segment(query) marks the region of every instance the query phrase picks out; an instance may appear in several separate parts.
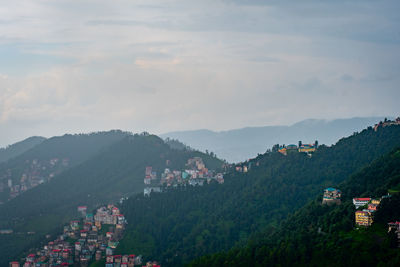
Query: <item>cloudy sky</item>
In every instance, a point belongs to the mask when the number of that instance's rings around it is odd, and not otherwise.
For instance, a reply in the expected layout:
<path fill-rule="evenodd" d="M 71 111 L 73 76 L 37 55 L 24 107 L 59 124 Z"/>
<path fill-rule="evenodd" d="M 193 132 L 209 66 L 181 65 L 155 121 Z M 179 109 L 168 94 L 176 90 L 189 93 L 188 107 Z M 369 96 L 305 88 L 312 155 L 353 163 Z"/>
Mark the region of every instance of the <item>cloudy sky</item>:
<path fill-rule="evenodd" d="M 12 1 L 0 0 L 0 147 L 33 135 L 49 136 L 101 130 L 120 129 L 137 132 L 145 130 L 156 134 L 176 130 L 207 128 L 214 130 L 232 129 L 246 126 L 290 124 L 306 118 L 323 118 L 328 119 L 361 116 L 400 115 L 400 1 L 350 0 L 319 1 L 315 0 L 294 1 L 270 0 L 142 0 L 24 0 Z"/>

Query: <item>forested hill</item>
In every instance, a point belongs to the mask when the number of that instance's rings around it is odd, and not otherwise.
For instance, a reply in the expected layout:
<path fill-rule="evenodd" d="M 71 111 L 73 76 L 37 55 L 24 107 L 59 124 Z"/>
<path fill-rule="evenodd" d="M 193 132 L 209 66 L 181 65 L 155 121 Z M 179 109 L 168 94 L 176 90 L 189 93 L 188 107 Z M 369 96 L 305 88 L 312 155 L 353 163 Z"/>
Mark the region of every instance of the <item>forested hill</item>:
<path fill-rule="evenodd" d="M 393 147 L 400 146 L 400 127 L 395 126 L 380 129 L 376 132 L 371 128 L 343 139 L 331 147 L 321 146 L 311 158 L 302 153 L 295 153 L 284 156 L 279 153 L 267 153 L 252 160 L 252 167 L 248 173 L 239 173 L 233 172 L 225 176 L 225 184 L 221 186 L 212 184 L 201 188 L 185 188 L 161 194 L 155 194 L 148 198 L 138 196 L 125 202 L 122 208 L 129 222 L 125 237 L 118 248 L 121 253 L 134 252 L 160 261 L 167 266 L 176 266 L 184 264 L 197 257 L 218 251 L 228 250 L 233 247 L 246 244 L 248 238 L 262 231 L 273 231 L 287 215 L 295 211 L 320 194 L 325 187 L 338 185 L 352 174 L 393 149 Z"/>
<path fill-rule="evenodd" d="M 0 163 L 0 201 L 5 202 L 14 197 L 21 194 L 42 183 L 46 182 L 67 169 L 77 165 L 90 158 L 103 149 L 120 140 L 129 135 L 129 133 L 115 130 L 111 131 L 86 134 L 67 135 L 49 138 L 45 140 L 23 153 L 11 159 L 6 162 Z"/>
<path fill-rule="evenodd" d="M 400 253 L 394 233 L 388 233 L 387 222 L 400 221 L 400 148 L 380 159 L 337 186 L 343 191 L 342 204 L 333 206 L 321 205 L 321 196 L 296 212 L 287 219 L 275 233 L 265 232 L 261 233 L 242 248 L 233 249 L 226 253 L 220 253 L 203 257 L 194 261 L 190 266 L 400 266 Z M 354 218 L 355 209 L 352 201 L 352 197 L 369 197 L 378 198 L 390 191 L 393 195 L 389 198 L 383 199 L 374 217 L 374 223 L 369 229 L 355 229 Z"/>
<path fill-rule="evenodd" d="M 28 138 L 24 140 L 8 146 L 4 148 L 0 148 L 0 163 L 4 162 L 21 154 L 22 154 L 37 145 L 43 142 L 46 138 L 42 137 L 34 136 Z"/>
<path fill-rule="evenodd" d="M 0 236 L 0 259 L 6 260 L 10 257 L 14 258 L 25 249 L 31 247 L 47 233 L 51 233 L 60 229 L 64 223 L 78 215 L 76 209 L 78 205 L 87 205 L 89 209 L 99 205 L 117 201 L 122 197 L 141 192 L 143 194 L 145 170 L 146 166 L 152 166 L 155 171 L 160 172 L 165 169 L 167 160 L 170 168 L 177 169 L 183 169 L 188 159 L 197 156 L 201 156 L 207 166 L 214 169 L 220 168 L 223 162 L 216 158 L 199 152 L 188 150 L 178 150 L 172 149 L 159 138 L 152 135 L 130 135 L 104 149 L 94 156 L 80 164 L 63 172 L 47 183 L 38 186 L 0 206 L 0 228 L 11 228 L 17 233 L 10 236 Z M 27 231 L 35 232 L 35 235 L 26 235 Z"/>

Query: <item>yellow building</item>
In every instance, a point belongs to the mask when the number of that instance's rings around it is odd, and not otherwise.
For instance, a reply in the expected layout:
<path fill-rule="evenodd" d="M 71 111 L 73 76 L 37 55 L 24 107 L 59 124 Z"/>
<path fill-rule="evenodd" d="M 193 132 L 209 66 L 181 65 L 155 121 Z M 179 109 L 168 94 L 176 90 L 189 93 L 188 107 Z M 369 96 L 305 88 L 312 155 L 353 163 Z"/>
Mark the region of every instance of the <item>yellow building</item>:
<path fill-rule="evenodd" d="M 367 210 L 362 210 L 364 211 L 356 211 L 355 213 L 355 217 L 356 225 L 363 226 L 369 226 L 371 225 L 373 221 L 372 214 L 371 212 Z"/>
<path fill-rule="evenodd" d="M 371 202 L 372 204 L 379 205 L 381 201 L 380 199 L 372 199 Z"/>
<path fill-rule="evenodd" d="M 298 151 L 301 152 L 310 153 L 315 151 L 316 150 L 316 146 L 313 144 L 304 144 L 300 146 L 299 145 Z"/>

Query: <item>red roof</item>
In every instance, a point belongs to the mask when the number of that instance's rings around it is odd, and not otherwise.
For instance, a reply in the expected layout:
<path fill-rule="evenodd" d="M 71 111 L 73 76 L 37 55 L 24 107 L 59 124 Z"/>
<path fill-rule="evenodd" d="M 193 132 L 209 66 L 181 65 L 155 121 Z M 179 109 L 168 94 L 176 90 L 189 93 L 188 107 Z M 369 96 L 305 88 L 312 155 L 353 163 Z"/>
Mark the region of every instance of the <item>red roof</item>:
<path fill-rule="evenodd" d="M 135 255 L 133 254 L 131 255 L 128 256 L 130 257 L 135 257 Z"/>
<path fill-rule="evenodd" d="M 29 254 L 28 257 L 35 257 L 35 254 Z"/>
<path fill-rule="evenodd" d="M 372 199 L 370 198 L 354 198 L 354 200 L 363 201 L 369 201 Z"/>
<path fill-rule="evenodd" d="M 53 252 L 60 252 L 62 250 L 58 249 L 53 249 Z"/>

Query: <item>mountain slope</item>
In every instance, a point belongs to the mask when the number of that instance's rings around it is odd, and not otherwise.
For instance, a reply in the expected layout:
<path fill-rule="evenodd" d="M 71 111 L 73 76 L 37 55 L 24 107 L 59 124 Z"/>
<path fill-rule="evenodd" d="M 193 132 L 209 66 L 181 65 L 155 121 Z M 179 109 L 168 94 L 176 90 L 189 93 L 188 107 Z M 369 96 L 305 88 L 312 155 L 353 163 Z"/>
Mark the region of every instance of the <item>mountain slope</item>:
<path fill-rule="evenodd" d="M 223 265 L 236 266 L 241 266 L 245 263 L 249 266 L 398 266 L 400 262 L 400 251 L 393 235 L 387 233 L 387 222 L 400 220 L 400 194 L 395 194 L 391 198 L 383 200 L 374 218 L 374 224 L 368 229 L 354 229 L 354 215 L 355 209 L 351 199 L 357 196 L 372 197 L 376 198 L 386 194 L 389 189 L 400 186 L 400 149 L 396 149 L 391 153 L 377 160 L 372 164 L 348 179 L 338 186 L 343 190 L 342 204 L 332 206 L 322 205 L 320 197 L 302 208 L 289 217 L 274 234 L 263 232 L 242 248 L 233 249 L 226 253 L 221 253 L 203 257 L 193 262 L 190 266 L 219 266 Z"/>
<path fill-rule="evenodd" d="M 143 182 L 145 167 L 152 166 L 158 173 L 166 167 L 166 160 L 169 160 L 169 168 L 184 168 L 187 159 L 196 156 L 202 156 L 206 164 L 212 168 L 218 167 L 222 164 L 220 160 L 196 151 L 180 150 L 173 150 L 159 138 L 155 136 L 139 135 L 130 135 L 102 150 L 94 156 L 80 164 L 63 172 L 47 183 L 38 186 L 0 206 L 0 228 L 12 228 L 15 232 L 24 233 L 32 231 L 37 233 L 33 236 L 27 236 L 32 240 L 23 244 L 18 240 L 26 234 L 15 234 L 10 242 L 7 237 L 0 236 L 0 241 L 7 240 L 16 247 L 10 252 L 8 243 L 0 242 L 0 257 L 7 259 L 6 255 L 14 257 L 28 247 L 34 246 L 47 233 L 54 233 L 65 223 L 78 215 L 75 208 L 79 205 L 87 205 L 89 209 L 104 203 L 114 202 L 125 196 L 135 193 L 143 192 Z"/>
<path fill-rule="evenodd" d="M 24 140 L 8 146 L 5 148 L 0 148 L 0 163 L 5 162 L 10 159 L 20 155 L 29 150 L 35 146 L 43 142 L 46 138 L 37 136 L 33 136 L 28 138 Z"/>
<path fill-rule="evenodd" d="M 55 176 L 69 168 L 73 167 L 94 155 L 103 149 L 120 140 L 129 134 L 121 131 L 110 131 L 108 132 L 102 132 L 87 134 L 66 135 L 47 139 L 18 156 L 0 164 L 0 201 L 4 202 L 42 183 L 49 181 Z"/>
<path fill-rule="evenodd" d="M 372 117 L 370 118 L 362 118 L 340 119 L 330 121 L 322 120 L 307 120 L 288 126 L 278 126 L 250 127 L 218 132 L 203 130 L 172 132 L 160 135 L 160 137 L 177 139 L 196 149 L 203 151 L 209 150 L 215 152 L 218 156 L 231 162 L 237 162 L 244 161 L 260 153 L 264 153 L 269 148 L 277 143 L 284 144 L 296 144 L 301 140 L 306 143 L 310 143 L 318 140 L 320 144 L 325 144 L 330 145 L 336 143 L 338 139 L 356 132 L 376 123 L 384 118 Z"/>
<path fill-rule="evenodd" d="M 231 172 L 225 176 L 225 185 L 211 185 L 200 188 L 185 188 L 153 196 L 149 199 L 139 196 L 132 198 L 123 204 L 122 208 L 130 223 L 127 232 L 119 247 L 119 252 L 124 253 L 134 252 L 159 261 L 168 266 L 178 266 L 195 258 L 205 254 L 226 250 L 238 245 L 244 245 L 251 236 L 261 231 L 273 231 L 287 215 L 298 209 L 317 196 L 323 188 L 341 183 L 350 175 L 389 151 L 396 146 L 400 146 L 400 126 L 395 126 L 382 129 L 376 132 L 370 128 L 346 138 L 341 139 L 337 144 L 331 147 L 321 146 L 311 158 L 302 153 L 294 153 L 287 156 L 272 152 L 263 155 L 243 164 L 252 166 L 248 173 Z"/>

